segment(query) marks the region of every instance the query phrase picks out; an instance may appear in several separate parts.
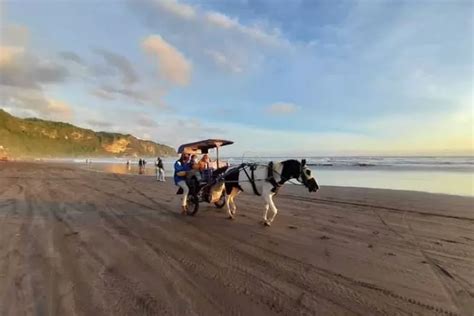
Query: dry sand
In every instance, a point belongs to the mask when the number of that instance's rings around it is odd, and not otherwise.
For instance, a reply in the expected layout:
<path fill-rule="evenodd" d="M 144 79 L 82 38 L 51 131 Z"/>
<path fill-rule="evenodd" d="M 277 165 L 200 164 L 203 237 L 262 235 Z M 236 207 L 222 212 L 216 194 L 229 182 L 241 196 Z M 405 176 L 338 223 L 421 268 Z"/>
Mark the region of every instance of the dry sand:
<path fill-rule="evenodd" d="M 0 163 L 0 315 L 326 315 L 375 315 L 414 314 L 474 315 L 474 215 L 472 198 L 399 191 L 327 187 L 312 195 L 295 186 L 287 186 L 275 200 L 280 212 L 271 229 L 259 224 L 263 207 L 260 197 L 242 195 L 237 199 L 238 213 L 236 220 L 228 221 L 224 212 L 204 204 L 195 218 L 178 215 L 178 200 L 173 183 L 158 183 L 151 177 L 117 175 L 80 170 L 73 166 L 19 163 Z"/>

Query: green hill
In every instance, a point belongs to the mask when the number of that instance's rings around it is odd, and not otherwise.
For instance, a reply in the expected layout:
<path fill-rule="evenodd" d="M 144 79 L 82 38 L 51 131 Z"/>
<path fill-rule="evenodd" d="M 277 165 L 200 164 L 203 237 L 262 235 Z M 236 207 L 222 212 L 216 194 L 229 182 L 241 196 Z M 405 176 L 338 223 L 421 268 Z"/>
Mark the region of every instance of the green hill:
<path fill-rule="evenodd" d="M 22 119 L 15 117 L 0 108 L 0 156 L 6 154 L 13 157 L 79 157 L 112 156 L 116 157 L 131 156 L 164 156 L 175 155 L 176 151 L 168 146 L 140 139 L 128 134 L 101 132 L 96 132 L 66 123 L 49 121 L 33 118 Z"/>

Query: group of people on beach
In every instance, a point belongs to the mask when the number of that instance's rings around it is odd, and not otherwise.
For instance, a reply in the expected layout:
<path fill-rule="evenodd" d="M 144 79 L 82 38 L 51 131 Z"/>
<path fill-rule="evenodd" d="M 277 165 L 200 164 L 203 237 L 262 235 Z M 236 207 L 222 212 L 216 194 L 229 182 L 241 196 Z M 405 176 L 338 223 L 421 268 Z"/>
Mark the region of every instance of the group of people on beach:
<path fill-rule="evenodd" d="M 156 176 L 156 180 L 161 182 L 165 182 L 165 172 L 163 162 L 161 158 L 157 157 L 155 164 Z M 139 168 L 138 173 L 141 174 L 145 174 L 145 169 L 147 162 L 145 159 L 140 158 L 138 161 L 138 166 Z M 132 164 L 130 160 L 127 160 L 126 165 L 128 170 L 130 171 L 131 169 L 131 164 Z"/>
<path fill-rule="evenodd" d="M 177 186 L 181 188 L 183 192 L 182 203 L 182 214 L 186 215 L 188 210 L 187 205 L 187 199 L 189 192 L 189 188 L 187 184 L 187 178 L 191 176 L 195 176 L 198 181 L 211 175 L 213 168 L 211 161 L 208 154 L 204 154 L 198 162 L 197 154 L 182 153 L 179 159 L 175 162 L 174 167 L 174 181 Z"/>

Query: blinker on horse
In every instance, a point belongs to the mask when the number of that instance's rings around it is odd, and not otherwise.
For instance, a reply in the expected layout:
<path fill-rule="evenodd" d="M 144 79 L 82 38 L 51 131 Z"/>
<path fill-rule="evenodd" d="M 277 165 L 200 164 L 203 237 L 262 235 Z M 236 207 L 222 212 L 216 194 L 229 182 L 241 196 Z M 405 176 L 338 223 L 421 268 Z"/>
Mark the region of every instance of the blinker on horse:
<path fill-rule="evenodd" d="M 265 206 L 263 216 L 263 222 L 266 226 L 270 226 L 276 216 L 278 211 L 273 201 L 273 197 L 284 184 L 289 180 L 294 179 L 301 182 L 307 188 L 309 192 L 316 192 L 319 187 L 311 171 L 306 165 L 306 160 L 299 161 L 294 159 L 290 159 L 281 162 L 271 163 L 267 165 L 253 164 L 244 164 L 227 171 L 224 177 L 227 197 L 226 204 L 229 218 L 233 219 L 236 213 L 236 208 L 235 199 L 241 191 L 252 192 L 256 195 L 262 196 L 265 201 Z M 269 218 L 268 215 L 270 209 L 272 213 Z"/>

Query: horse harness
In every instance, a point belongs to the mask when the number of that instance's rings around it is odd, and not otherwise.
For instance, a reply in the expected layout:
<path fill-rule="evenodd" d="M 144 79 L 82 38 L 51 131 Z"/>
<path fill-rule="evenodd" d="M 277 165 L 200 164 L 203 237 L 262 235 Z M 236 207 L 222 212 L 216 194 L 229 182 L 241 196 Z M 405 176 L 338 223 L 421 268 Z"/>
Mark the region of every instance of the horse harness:
<path fill-rule="evenodd" d="M 258 192 L 255 182 L 255 177 L 254 173 L 258 165 L 254 163 L 252 164 L 243 164 L 240 166 L 243 170 L 252 186 L 254 193 L 255 194 L 259 196 L 262 194 Z M 276 194 L 278 193 L 279 188 L 283 185 L 285 181 L 283 178 L 278 182 L 276 180 L 274 176 L 273 162 L 271 161 L 270 161 L 267 168 L 268 172 L 267 177 L 265 181 L 269 182 L 273 187 L 271 191 L 272 192 Z M 248 166 L 250 170 L 250 176 L 246 168 Z"/>

